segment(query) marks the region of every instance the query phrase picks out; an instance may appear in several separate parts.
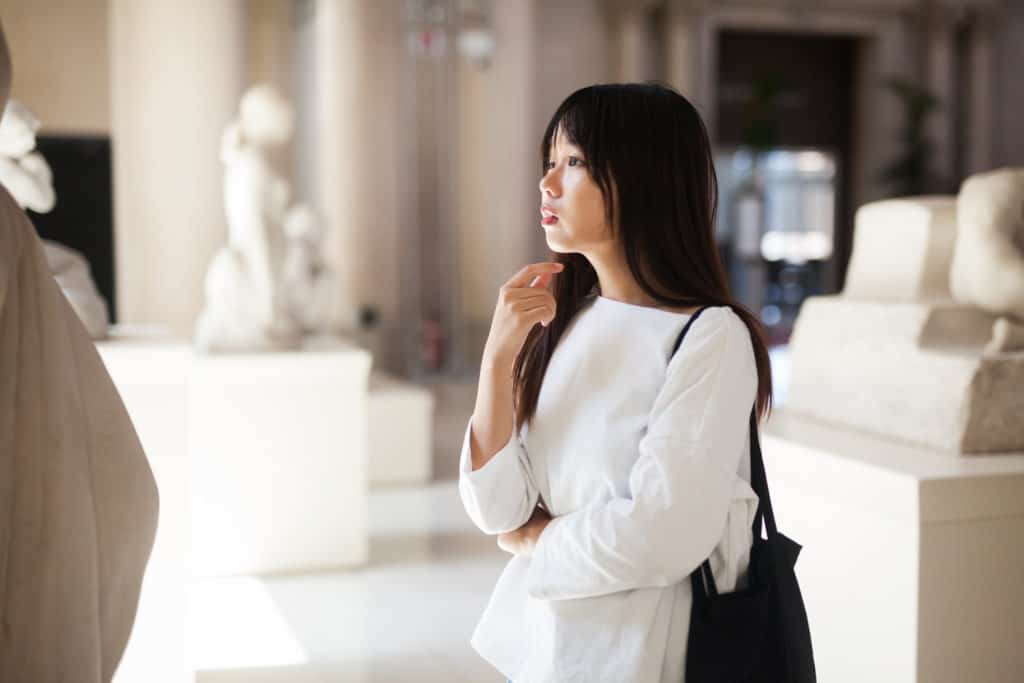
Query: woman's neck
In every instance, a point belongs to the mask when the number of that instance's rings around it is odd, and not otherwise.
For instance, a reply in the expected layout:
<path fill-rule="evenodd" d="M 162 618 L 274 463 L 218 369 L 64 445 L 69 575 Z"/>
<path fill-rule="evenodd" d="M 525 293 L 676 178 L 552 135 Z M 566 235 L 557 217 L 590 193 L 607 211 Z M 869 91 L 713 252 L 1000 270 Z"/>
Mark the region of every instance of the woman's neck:
<path fill-rule="evenodd" d="M 644 291 L 633 275 L 620 249 L 615 248 L 606 243 L 604 253 L 589 253 L 585 255 L 596 273 L 598 282 L 597 286 L 599 295 L 605 298 L 640 306 L 658 306 L 659 302 Z"/>

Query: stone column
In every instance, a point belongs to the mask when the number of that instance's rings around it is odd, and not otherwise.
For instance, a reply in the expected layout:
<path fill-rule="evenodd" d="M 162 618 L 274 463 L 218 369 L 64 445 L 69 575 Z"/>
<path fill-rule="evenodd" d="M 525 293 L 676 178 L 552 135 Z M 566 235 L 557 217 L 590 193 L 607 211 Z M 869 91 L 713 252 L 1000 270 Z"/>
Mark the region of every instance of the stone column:
<path fill-rule="evenodd" d="M 191 337 L 193 325 L 202 304 L 204 274 L 215 251 L 227 238 L 222 200 L 222 166 L 218 156 L 222 131 L 235 113 L 243 85 L 244 59 L 245 3 L 241 0 L 198 1 L 169 3 L 162 0 L 111 0 L 110 9 L 113 173 L 115 214 L 115 267 L 119 320 L 128 323 L 160 323 L 178 335 Z"/>
<path fill-rule="evenodd" d="M 360 0 L 319 0 L 315 5 L 315 85 L 313 101 L 308 103 L 318 108 L 316 133 L 317 148 L 314 153 L 313 198 L 323 217 L 328 230 L 326 247 L 329 260 L 337 272 L 341 289 L 352 295 L 358 284 L 357 264 L 350 258 L 360 250 L 359 228 L 365 217 L 359 203 L 358 166 L 363 154 L 359 146 L 360 130 L 365 124 L 364 107 L 359 105 L 358 96 L 363 87 L 361 46 L 364 21 Z"/>
<path fill-rule="evenodd" d="M 649 13 L 654 3 L 649 0 L 605 0 L 613 48 L 612 61 L 612 73 L 616 82 L 633 82 L 656 78 L 659 70 L 658 57 L 656 53 L 657 37 L 653 24 L 649 20 Z"/>
<path fill-rule="evenodd" d="M 900 151 L 896 143 L 901 129 L 906 123 L 904 107 L 900 99 L 884 88 L 885 79 L 892 77 L 907 79 L 915 79 L 912 38 L 908 29 L 910 18 L 901 14 L 895 14 L 884 19 L 865 43 L 858 80 L 860 84 L 857 95 L 861 134 L 865 136 L 857 152 L 859 160 L 854 187 L 854 201 L 857 205 L 885 197 L 889 189 L 880 179 L 881 172 Z"/>
<path fill-rule="evenodd" d="M 688 99 L 696 104 L 699 98 L 700 72 L 701 66 L 699 45 L 700 9 L 689 0 L 670 0 L 667 7 L 666 38 L 667 62 L 665 66 L 667 82 L 674 87 Z"/>
<path fill-rule="evenodd" d="M 268 155 L 274 165 L 292 185 L 293 200 L 302 201 L 294 177 L 294 148 L 303 122 L 296 84 L 301 80 L 296 78 L 292 63 L 295 47 L 293 39 L 299 31 L 294 15 L 300 13 L 293 2 L 283 2 L 279 0 L 247 0 L 246 9 L 245 57 L 245 73 L 244 82 L 247 87 L 259 83 L 270 83 L 291 103 L 295 116 L 295 130 L 289 141 L 269 151 Z"/>
<path fill-rule="evenodd" d="M 310 197 L 327 227 L 326 258 L 338 274 L 342 306 L 367 304 L 378 310 L 383 341 L 373 365 L 398 370 L 400 352 L 399 267 L 401 210 L 406 201 L 399 196 L 399 183 L 403 173 L 401 139 L 401 56 L 399 3 L 370 0 L 316 0 L 312 3 L 312 88 L 299 98 L 302 105 L 314 109 L 314 130 L 302 134 L 304 148 L 298 149 L 300 161 L 313 170 L 299 173 L 310 181 Z"/>
<path fill-rule="evenodd" d="M 282 92 L 289 95 L 290 69 L 294 15 L 301 11 L 293 7 L 294 3 L 277 0 L 247 0 L 246 33 L 246 83 L 270 82 Z"/>
<path fill-rule="evenodd" d="M 603 5 L 575 3 L 557 2 L 551 8 L 536 0 L 497 1 L 494 6 L 493 27 L 496 39 L 495 53 L 485 69 L 458 59 L 456 154 L 454 190 L 459 275 L 457 300 L 465 336 L 463 359 L 469 371 L 477 370 L 501 284 L 527 263 L 548 259 L 549 250 L 539 220 L 540 140 L 547 122 L 562 99 L 581 86 L 610 80 L 602 67 L 593 66 L 605 53 L 593 50 L 593 30 L 603 28 L 606 18 Z M 570 50 L 559 50 L 559 27 L 571 25 L 585 38 L 573 42 Z M 588 61 L 582 65 L 573 62 L 581 56 Z"/>

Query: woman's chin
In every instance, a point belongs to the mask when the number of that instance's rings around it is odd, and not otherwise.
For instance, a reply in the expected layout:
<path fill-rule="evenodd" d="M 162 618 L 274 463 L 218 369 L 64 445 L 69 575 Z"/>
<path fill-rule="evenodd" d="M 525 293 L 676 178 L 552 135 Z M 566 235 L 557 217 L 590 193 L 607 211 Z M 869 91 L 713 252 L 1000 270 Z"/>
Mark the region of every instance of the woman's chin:
<path fill-rule="evenodd" d="M 564 236 L 560 233 L 558 223 L 548 226 L 542 225 L 545 235 L 546 243 L 551 250 L 557 252 L 564 253 L 568 251 L 567 246 L 562 238 Z"/>
<path fill-rule="evenodd" d="M 571 250 L 557 238 L 548 233 L 546 236 L 546 242 L 549 249 L 554 252 L 559 253 L 569 253 Z"/>

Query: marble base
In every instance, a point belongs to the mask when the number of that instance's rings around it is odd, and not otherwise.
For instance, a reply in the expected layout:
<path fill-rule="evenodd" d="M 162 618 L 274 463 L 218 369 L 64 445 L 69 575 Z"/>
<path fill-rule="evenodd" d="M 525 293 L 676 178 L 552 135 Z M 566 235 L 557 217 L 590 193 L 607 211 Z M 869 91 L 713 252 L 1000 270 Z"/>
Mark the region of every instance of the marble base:
<path fill-rule="evenodd" d="M 796 567 L 809 618 L 819 680 L 834 683 L 897 681 L 904 683 L 1002 683 L 1016 679 L 1024 667 L 1024 592 L 1020 587 L 1024 557 L 1024 453 L 951 459 L 934 450 L 906 445 L 846 429 L 836 429 L 778 409 L 762 428 L 761 437 L 767 475 L 779 528 L 804 546 Z"/>
<path fill-rule="evenodd" d="M 198 576 L 306 571 L 362 564 L 368 560 L 367 388 L 371 359 L 367 351 L 340 343 L 325 351 L 197 357 L 189 343 L 174 340 L 163 329 L 117 326 L 96 346 L 133 422 L 154 473 L 160 496 L 159 522 L 154 546 L 145 574 L 134 628 L 114 682 L 190 683 L 196 679 L 187 658 L 188 586 Z"/>
<path fill-rule="evenodd" d="M 257 574 L 322 570 L 362 564 L 368 560 L 367 493 L 367 390 L 371 359 L 368 351 L 354 347 L 333 350 L 195 356 L 190 383 L 188 445 L 192 461 L 192 570 L 198 575 Z"/>
<path fill-rule="evenodd" d="M 111 340 L 97 344 L 151 458 L 162 497 L 156 556 L 163 536 L 173 536 L 175 562 L 187 564 L 187 575 L 200 576 L 308 571 L 364 564 L 368 559 L 367 505 L 368 482 L 368 381 L 372 357 L 367 350 L 342 342 L 303 351 L 212 355 L 196 354 L 191 346 L 156 329 L 113 328 Z M 160 458 L 171 464 L 162 478 Z M 173 486 L 170 504 L 164 487 Z"/>
<path fill-rule="evenodd" d="M 787 409 L 816 419 L 930 447 L 952 454 L 1024 451 L 1024 351 L 991 352 L 984 349 L 991 338 L 996 317 L 969 306 L 950 301 L 918 302 L 879 302 L 851 299 L 844 296 L 810 296 L 803 304 L 790 342 L 791 378 Z"/>
<path fill-rule="evenodd" d="M 371 484 L 404 484 L 429 482 L 432 472 L 432 424 L 434 404 L 433 396 L 429 390 L 375 370 L 370 376 L 368 414 L 369 468 Z"/>
<path fill-rule="evenodd" d="M 183 344 L 175 345 L 142 336 L 120 336 L 115 333 L 109 340 L 97 343 L 97 349 L 122 398 L 152 469 L 159 492 L 159 520 L 153 549 L 147 565 L 134 626 L 127 647 L 113 679 L 114 683 L 191 683 L 195 677 L 186 658 L 186 597 L 190 573 L 187 563 L 190 534 L 188 502 L 189 461 L 186 444 L 187 383 L 192 349 Z"/>

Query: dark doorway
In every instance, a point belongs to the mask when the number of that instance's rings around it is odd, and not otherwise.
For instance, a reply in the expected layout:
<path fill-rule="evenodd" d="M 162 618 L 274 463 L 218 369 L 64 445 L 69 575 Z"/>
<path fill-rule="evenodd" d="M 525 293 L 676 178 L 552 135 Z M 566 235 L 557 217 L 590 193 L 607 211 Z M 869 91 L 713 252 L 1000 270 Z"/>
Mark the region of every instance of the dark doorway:
<path fill-rule="evenodd" d="M 748 288 L 745 303 L 762 312 L 774 342 L 785 343 L 801 301 L 809 295 L 834 293 L 842 289 L 852 244 L 851 159 L 853 147 L 854 85 L 858 40 L 851 36 L 725 30 L 718 34 L 717 73 L 716 147 L 721 155 L 743 154 L 772 168 L 779 168 L 775 160 L 789 153 L 799 160 L 804 152 L 820 155 L 830 170 L 828 176 L 801 178 L 799 172 L 772 185 L 757 178 L 763 211 L 743 214 L 761 216 L 761 230 L 767 232 L 781 202 L 819 202 L 823 194 L 830 196 L 828 218 L 831 245 L 828 256 L 816 259 L 762 258 L 748 247 L 740 259 L 726 243 L 722 255 L 743 290 L 742 280 L 757 280 L 758 286 Z M 733 178 L 735 192 L 725 187 L 719 214 L 726 235 L 737 215 L 735 208 L 725 205 L 751 189 L 755 183 Z M 806 192 L 793 187 L 802 183 L 811 189 Z M 819 192 L 822 181 L 828 183 L 827 193 Z M 793 225 L 795 233 L 806 226 Z M 728 171 L 720 174 L 729 182 Z M 748 234 L 747 243 L 757 244 Z"/>
<path fill-rule="evenodd" d="M 89 262 L 92 276 L 100 293 L 107 302 L 112 322 L 116 322 L 116 303 L 115 298 L 111 163 L 111 143 L 107 136 L 39 136 L 37 140 L 37 151 L 45 158 L 52 170 L 56 202 L 54 209 L 46 214 L 28 213 L 40 236 L 63 244 L 82 253 Z"/>

